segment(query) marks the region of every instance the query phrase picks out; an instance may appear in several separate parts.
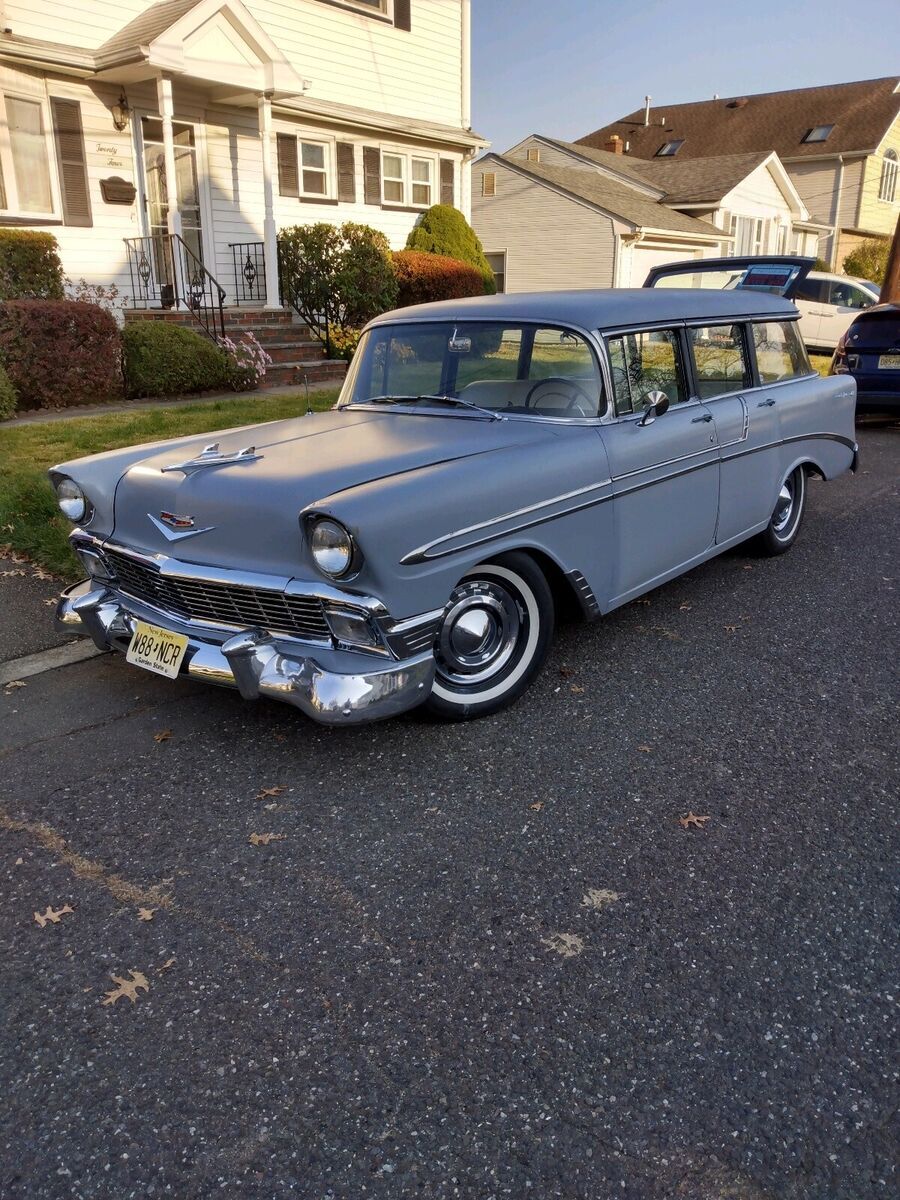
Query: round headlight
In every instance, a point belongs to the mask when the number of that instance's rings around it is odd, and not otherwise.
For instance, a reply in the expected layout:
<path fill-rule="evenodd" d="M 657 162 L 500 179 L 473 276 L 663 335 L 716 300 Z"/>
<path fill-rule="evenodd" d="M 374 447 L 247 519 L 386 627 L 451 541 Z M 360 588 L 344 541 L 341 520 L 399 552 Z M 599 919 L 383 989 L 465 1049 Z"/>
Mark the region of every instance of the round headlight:
<path fill-rule="evenodd" d="M 83 520 L 88 511 L 87 497 L 81 487 L 73 480 L 69 478 L 62 478 L 58 484 L 56 490 L 59 507 L 65 516 L 75 524 Z"/>
<path fill-rule="evenodd" d="M 329 518 L 322 518 L 313 525 L 310 542 L 312 554 L 318 568 L 329 576 L 338 577 L 346 573 L 352 564 L 354 553 L 353 542 L 349 533 L 341 524 Z"/>

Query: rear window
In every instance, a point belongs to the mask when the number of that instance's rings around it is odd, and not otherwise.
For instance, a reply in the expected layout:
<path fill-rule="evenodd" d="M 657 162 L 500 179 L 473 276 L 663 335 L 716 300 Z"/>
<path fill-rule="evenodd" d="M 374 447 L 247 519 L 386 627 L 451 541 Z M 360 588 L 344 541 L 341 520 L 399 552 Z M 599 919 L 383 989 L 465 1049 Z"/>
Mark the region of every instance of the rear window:
<path fill-rule="evenodd" d="M 900 307 L 883 309 L 868 313 L 855 319 L 848 330 L 848 348 L 855 349 L 892 350 L 900 345 Z"/>
<path fill-rule="evenodd" d="M 795 322 L 760 322 L 753 325 L 753 335 L 759 378 L 761 383 L 770 383 L 799 376 L 810 374 L 812 369 L 804 346 Z"/>

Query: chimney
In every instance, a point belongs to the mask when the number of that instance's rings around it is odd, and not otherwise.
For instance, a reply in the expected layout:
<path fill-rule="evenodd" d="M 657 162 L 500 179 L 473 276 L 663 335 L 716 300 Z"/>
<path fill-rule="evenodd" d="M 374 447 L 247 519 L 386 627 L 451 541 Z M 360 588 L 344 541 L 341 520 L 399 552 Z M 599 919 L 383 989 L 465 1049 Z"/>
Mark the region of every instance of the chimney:
<path fill-rule="evenodd" d="M 621 155 L 623 151 L 624 144 L 622 139 L 618 134 L 613 134 L 604 145 L 604 150 L 610 153 Z"/>
<path fill-rule="evenodd" d="M 652 97 L 646 94 L 645 99 L 644 126 L 649 126 L 650 122 L 650 105 Z"/>

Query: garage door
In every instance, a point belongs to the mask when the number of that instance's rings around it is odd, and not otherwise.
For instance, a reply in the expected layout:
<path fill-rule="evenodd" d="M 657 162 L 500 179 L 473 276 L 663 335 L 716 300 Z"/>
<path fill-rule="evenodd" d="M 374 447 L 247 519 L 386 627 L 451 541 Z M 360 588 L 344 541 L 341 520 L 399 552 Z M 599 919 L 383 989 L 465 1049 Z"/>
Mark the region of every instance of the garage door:
<path fill-rule="evenodd" d="M 700 252 L 687 250 L 683 247 L 662 248 L 656 247 L 647 247 L 638 245 L 632 249 L 632 266 L 630 287 L 642 287 L 651 268 L 674 262 L 685 261 L 700 257 Z"/>

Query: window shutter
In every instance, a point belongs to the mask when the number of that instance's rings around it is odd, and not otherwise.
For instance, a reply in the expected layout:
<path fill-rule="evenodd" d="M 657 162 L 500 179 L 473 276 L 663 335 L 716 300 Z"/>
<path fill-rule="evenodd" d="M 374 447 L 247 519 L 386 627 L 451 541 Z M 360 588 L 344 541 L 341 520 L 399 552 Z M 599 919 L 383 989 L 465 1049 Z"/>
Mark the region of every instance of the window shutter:
<path fill-rule="evenodd" d="M 51 109 L 62 196 L 63 219 L 66 226 L 88 227 L 93 226 L 80 107 L 76 101 L 51 98 Z"/>
<path fill-rule="evenodd" d="M 366 204 L 381 205 L 381 163 L 380 150 L 376 147 L 363 147 L 364 182 L 364 199 Z"/>
<path fill-rule="evenodd" d="M 337 197 L 339 202 L 354 203 L 356 198 L 355 187 L 355 151 L 353 143 L 338 142 L 336 147 L 337 161 Z"/>
<path fill-rule="evenodd" d="M 411 31 L 411 0 L 394 0 L 394 24 L 396 28 L 406 31 Z"/>
<path fill-rule="evenodd" d="M 454 206 L 455 179 L 455 166 L 453 161 L 448 159 L 440 159 L 440 201 L 441 205 Z"/>
<path fill-rule="evenodd" d="M 297 138 L 290 134 L 276 133 L 279 195 L 286 196 L 299 197 L 299 174 Z"/>

